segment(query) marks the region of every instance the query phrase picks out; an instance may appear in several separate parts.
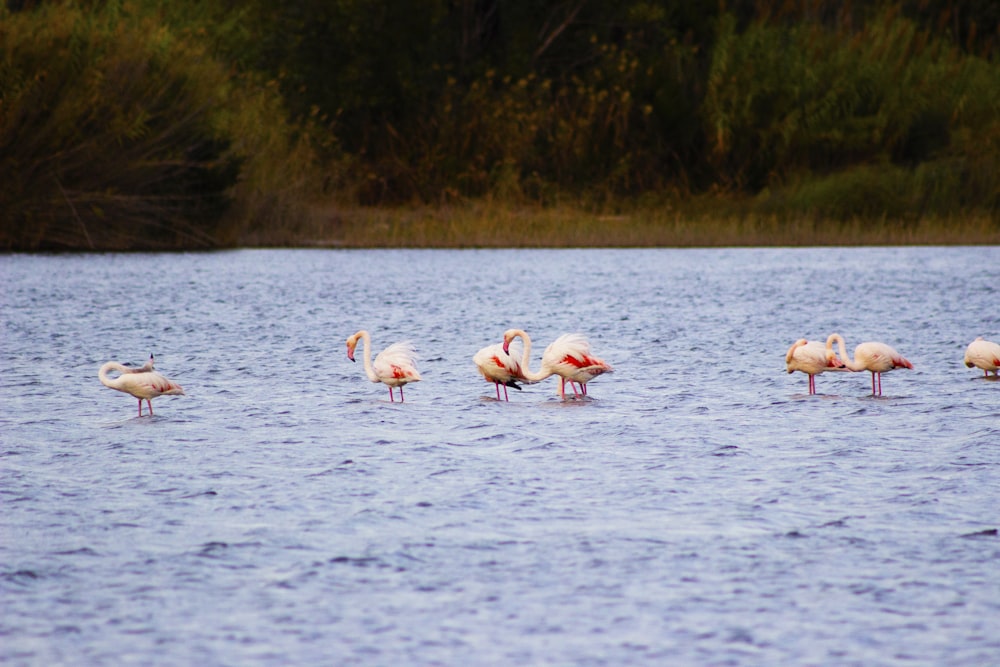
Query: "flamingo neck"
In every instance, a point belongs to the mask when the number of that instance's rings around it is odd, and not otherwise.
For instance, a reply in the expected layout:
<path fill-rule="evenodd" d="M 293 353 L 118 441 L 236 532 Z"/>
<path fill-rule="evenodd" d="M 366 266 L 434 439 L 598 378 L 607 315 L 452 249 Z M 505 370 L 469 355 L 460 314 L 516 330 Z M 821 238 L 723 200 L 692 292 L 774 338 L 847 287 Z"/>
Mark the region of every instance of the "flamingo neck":
<path fill-rule="evenodd" d="M 371 382 L 378 382 L 380 381 L 373 368 L 371 358 L 370 335 L 367 331 L 361 331 L 360 334 L 363 344 L 363 360 L 365 372 Z"/>
<path fill-rule="evenodd" d="M 513 337 L 519 337 L 522 339 L 523 349 L 521 364 L 522 373 L 527 380 L 534 382 L 540 381 L 552 375 L 551 371 L 547 371 L 543 368 L 536 372 L 530 371 L 530 354 L 532 345 L 530 337 L 527 333 L 522 330 L 517 330 L 513 333 Z"/>
<path fill-rule="evenodd" d="M 120 374 L 117 378 L 110 378 L 108 373 L 115 371 L 122 374 L 131 370 L 118 362 L 110 361 L 102 365 L 99 371 L 99 379 L 104 386 L 115 389 L 119 389 L 121 376 Z"/>
<path fill-rule="evenodd" d="M 827 350 L 832 350 L 832 344 L 835 340 L 838 346 L 841 360 L 849 370 L 855 371 L 866 370 L 865 365 L 850 358 L 847 353 L 844 340 L 840 335 L 835 333 L 829 336 L 826 344 Z"/>

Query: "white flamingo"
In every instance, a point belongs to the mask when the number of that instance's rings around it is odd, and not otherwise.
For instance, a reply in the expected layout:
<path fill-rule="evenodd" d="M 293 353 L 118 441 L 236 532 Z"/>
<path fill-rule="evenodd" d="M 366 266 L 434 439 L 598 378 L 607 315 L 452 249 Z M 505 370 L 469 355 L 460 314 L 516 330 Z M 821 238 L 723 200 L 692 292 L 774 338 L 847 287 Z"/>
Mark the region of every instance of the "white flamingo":
<path fill-rule="evenodd" d="M 398 386 L 401 402 L 405 400 L 403 394 L 403 386 L 408 383 L 420 381 L 421 377 L 416 367 L 416 353 L 411 343 L 407 341 L 392 344 L 376 356 L 373 364 L 371 359 L 370 338 L 369 332 L 362 329 L 347 339 L 347 356 L 353 363 L 355 349 L 359 340 L 363 340 L 364 368 L 369 380 L 376 383 L 380 382 L 388 385 L 390 393 L 390 401 L 394 402 L 393 388 Z"/>
<path fill-rule="evenodd" d="M 881 379 L 881 374 L 899 368 L 913 369 L 912 364 L 889 345 L 879 342 L 866 342 L 858 345 L 855 349 L 853 361 L 847 356 L 844 340 L 839 334 L 833 334 L 827 339 L 826 347 L 828 351 L 832 351 L 832 342 L 837 341 L 841 359 L 850 371 L 862 371 L 866 370 L 872 373 L 872 396 L 882 396 Z"/>
<path fill-rule="evenodd" d="M 140 368 L 131 368 L 114 361 L 110 361 L 102 365 L 99 371 L 99 379 L 103 385 L 116 390 L 130 394 L 138 399 L 138 413 L 142 417 L 142 401 L 146 400 L 151 417 L 153 413 L 150 399 L 163 395 L 183 395 L 184 391 L 179 385 L 166 378 L 154 370 L 154 359 L 152 354 L 145 365 Z M 110 377 L 110 372 L 119 372 L 118 376 L 114 378 Z"/>
<path fill-rule="evenodd" d="M 981 337 L 977 337 L 967 348 L 964 357 L 964 362 L 965 366 L 970 368 L 977 367 L 984 371 L 984 377 L 989 377 L 989 372 L 993 372 L 995 378 L 1000 376 L 1000 344 L 985 340 Z"/>
<path fill-rule="evenodd" d="M 838 359 L 832 348 L 828 350 L 821 341 L 808 341 L 804 338 L 796 341 L 789 349 L 786 355 L 786 367 L 789 374 L 798 371 L 808 374 L 808 392 L 810 396 L 816 394 L 815 375 L 831 370 L 846 370 L 845 364 Z M 826 341 L 829 345 L 832 336 Z"/>
<path fill-rule="evenodd" d="M 559 394 L 561 398 L 565 398 L 565 383 L 569 381 L 575 396 L 587 395 L 586 383 L 599 375 L 613 371 L 612 365 L 591 355 L 589 341 L 581 334 L 564 334 L 551 343 L 543 353 L 540 368 L 537 373 L 532 373 L 529 366 L 531 341 L 527 333 L 519 329 L 510 329 L 504 333 L 504 351 L 509 350 L 509 345 L 514 338 L 521 338 L 524 346 L 521 364 L 525 377 L 535 383 L 551 375 L 560 376 Z M 576 384 L 581 385 L 578 391 Z"/>
<path fill-rule="evenodd" d="M 494 383 L 498 402 L 500 398 L 500 385 L 504 387 L 504 400 L 509 401 L 507 386 L 522 390 L 518 382 L 531 383 L 522 370 L 522 364 L 507 351 L 502 344 L 495 344 L 481 349 L 474 355 L 473 360 L 479 371 L 488 382 Z"/>

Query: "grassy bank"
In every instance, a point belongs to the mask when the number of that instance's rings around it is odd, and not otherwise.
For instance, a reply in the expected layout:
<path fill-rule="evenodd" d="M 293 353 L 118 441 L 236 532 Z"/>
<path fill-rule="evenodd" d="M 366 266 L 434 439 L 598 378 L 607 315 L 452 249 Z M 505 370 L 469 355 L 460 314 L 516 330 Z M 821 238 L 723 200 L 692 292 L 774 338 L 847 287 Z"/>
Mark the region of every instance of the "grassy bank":
<path fill-rule="evenodd" d="M 290 231 L 258 233 L 240 240 L 242 245 L 352 248 L 617 247 L 825 246 L 846 245 L 1000 245 L 1000 221 L 986 215 L 956 218 L 928 217 L 917 220 L 870 219 L 824 220 L 803 216 L 792 219 L 776 215 L 739 211 L 735 205 L 701 203 L 682 208 L 659 206 L 612 214 L 597 214 L 566 206 L 553 208 L 515 207 L 482 202 L 435 208 L 371 208 L 316 206 L 307 222 Z"/>

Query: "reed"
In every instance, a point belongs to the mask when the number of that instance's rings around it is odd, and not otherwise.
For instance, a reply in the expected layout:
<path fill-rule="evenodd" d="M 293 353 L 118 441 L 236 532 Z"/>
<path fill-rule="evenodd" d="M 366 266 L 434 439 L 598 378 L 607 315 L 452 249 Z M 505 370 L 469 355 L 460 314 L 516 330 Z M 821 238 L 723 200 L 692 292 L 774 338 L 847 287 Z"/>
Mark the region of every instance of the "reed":
<path fill-rule="evenodd" d="M 527 248 L 550 247 L 703 247 L 804 246 L 925 245 L 969 245 L 1000 244 L 1000 222 L 989 214 L 958 217 L 930 216 L 916 220 L 856 218 L 834 220 L 805 215 L 792 217 L 750 212 L 746 203 L 701 200 L 674 206 L 662 205 L 614 213 L 594 212 L 568 206 L 545 207 L 507 206 L 493 202 L 476 202 L 440 207 L 365 208 L 361 207 L 318 206 L 295 236 L 245 238 L 246 245 L 295 246 L 343 248 Z"/>

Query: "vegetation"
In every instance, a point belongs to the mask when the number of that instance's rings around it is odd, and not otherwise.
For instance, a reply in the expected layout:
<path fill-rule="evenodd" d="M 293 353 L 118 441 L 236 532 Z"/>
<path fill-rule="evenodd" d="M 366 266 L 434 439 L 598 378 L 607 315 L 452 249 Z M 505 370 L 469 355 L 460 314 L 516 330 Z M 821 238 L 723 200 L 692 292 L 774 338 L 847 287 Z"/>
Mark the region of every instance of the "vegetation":
<path fill-rule="evenodd" d="M 673 0 L 502 3 L 498 0 L 248 0 L 45 0 L 0 5 L 0 249 L 135 249 L 310 244 L 365 246 L 710 245 L 864 243 L 1000 243 L 1000 5 L 990 1 L 916 0 L 873 3 Z"/>

